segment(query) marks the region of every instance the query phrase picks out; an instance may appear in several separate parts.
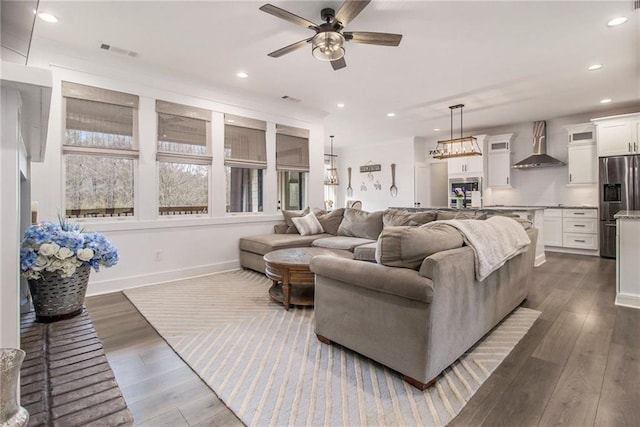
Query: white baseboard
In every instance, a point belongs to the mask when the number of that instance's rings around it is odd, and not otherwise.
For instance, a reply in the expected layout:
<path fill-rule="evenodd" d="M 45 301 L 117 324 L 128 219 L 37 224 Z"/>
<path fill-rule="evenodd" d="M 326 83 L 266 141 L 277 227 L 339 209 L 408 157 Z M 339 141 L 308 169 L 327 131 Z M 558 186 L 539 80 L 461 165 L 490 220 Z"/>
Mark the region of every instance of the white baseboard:
<path fill-rule="evenodd" d="M 240 267 L 239 259 L 234 260 L 183 269 L 165 271 L 148 274 L 133 276 L 101 281 L 90 282 L 87 291 L 87 296 L 92 296 L 121 291 L 125 289 L 178 280 L 227 271 L 237 269 Z"/>
<path fill-rule="evenodd" d="M 538 267 L 546 262 L 546 255 L 543 251 L 543 253 L 537 255 L 534 261 L 534 267 Z"/>
<path fill-rule="evenodd" d="M 578 249 L 559 247 L 545 246 L 545 251 L 555 252 L 562 253 L 567 253 L 580 255 L 595 256 L 599 256 L 599 250 L 592 250 Z"/>
<path fill-rule="evenodd" d="M 615 305 L 620 306 L 632 308 L 640 309 L 640 296 L 635 295 L 621 294 L 616 294 Z"/>

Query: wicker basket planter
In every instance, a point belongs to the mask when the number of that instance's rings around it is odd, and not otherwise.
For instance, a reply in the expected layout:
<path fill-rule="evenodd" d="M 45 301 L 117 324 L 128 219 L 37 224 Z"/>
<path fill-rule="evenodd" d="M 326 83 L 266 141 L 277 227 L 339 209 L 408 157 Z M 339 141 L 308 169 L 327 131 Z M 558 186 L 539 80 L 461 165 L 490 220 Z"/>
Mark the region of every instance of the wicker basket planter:
<path fill-rule="evenodd" d="M 41 322 L 50 322 L 67 319 L 78 315 L 82 312 L 90 271 L 90 266 L 79 267 L 71 277 L 61 278 L 57 272 L 45 273 L 43 278 L 28 280 L 30 290 L 37 320 Z"/>

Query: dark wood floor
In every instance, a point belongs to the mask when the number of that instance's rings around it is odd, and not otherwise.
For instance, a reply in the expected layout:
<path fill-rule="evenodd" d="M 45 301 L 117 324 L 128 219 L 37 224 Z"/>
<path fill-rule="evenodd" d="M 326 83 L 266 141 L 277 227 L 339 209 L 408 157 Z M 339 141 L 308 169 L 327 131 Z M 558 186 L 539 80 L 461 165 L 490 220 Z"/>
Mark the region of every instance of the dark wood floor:
<path fill-rule="evenodd" d="M 534 270 L 533 287 L 528 298 L 523 305 L 541 311 L 542 315 L 529 332 L 474 396 L 450 425 L 455 426 L 536 426 L 639 426 L 640 422 L 640 311 L 615 306 L 615 261 L 592 257 L 547 252 L 547 263 Z M 241 423 L 170 348 L 121 293 L 87 298 L 87 306 L 121 388 L 137 424 L 143 426 L 192 426 L 237 425 Z"/>

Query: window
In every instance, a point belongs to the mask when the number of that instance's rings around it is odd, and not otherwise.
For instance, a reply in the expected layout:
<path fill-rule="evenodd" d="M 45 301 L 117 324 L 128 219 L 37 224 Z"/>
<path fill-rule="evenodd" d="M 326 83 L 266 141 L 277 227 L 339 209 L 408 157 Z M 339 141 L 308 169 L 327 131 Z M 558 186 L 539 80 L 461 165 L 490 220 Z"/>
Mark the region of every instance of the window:
<path fill-rule="evenodd" d="M 204 214 L 208 213 L 209 197 L 208 199 L 209 179 L 212 158 L 210 154 L 211 112 L 203 109 L 157 100 L 156 107 L 158 119 L 157 154 L 159 185 L 159 215 Z"/>
<path fill-rule="evenodd" d="M 295 128 L 281 125 L 276 125 L 276 168 L 278 172 L 278 193 L 279 207 L 284 210 L 299 210 L 304 209 L 307 205 L 307 186 L 309 166 L 309 149 L 308 145 L 309 135 L 309 130 Z"/>
<path fill-rule="evenodd" d="M 137 120 L 138 96 L 63 81 L 62 87 L 65 128 L 65 139 L 63 145 L 63 152 L 65 175 L 65 216 L 78 218 L 124 216 L 132 216 L 134 212 L 134 192 L 135 166 L 138 155 L 136 136 L 137 132 Z"/>
<path fill-rule="evenodd" d="M 226 194 L 227 206 L 227 212 L 263 212 L 264 170 L 267 166 L 266 155 L 266 122 L 225 114 L 225 129 L 224 133 L 225 161 L 227 188 Z"/>

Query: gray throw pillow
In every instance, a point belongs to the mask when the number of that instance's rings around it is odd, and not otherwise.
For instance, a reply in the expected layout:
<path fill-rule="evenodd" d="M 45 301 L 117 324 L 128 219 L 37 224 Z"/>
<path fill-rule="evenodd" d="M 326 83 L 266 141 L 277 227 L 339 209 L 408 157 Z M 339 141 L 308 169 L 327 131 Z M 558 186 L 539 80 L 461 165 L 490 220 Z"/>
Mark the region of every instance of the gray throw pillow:
<path fill-rule="evenodd" d="M 299 234 L 292 220 L 293 217 L 301 217 L 308 214 L 310 211 L 309 207 L 308 207 L 302 211 L 292 211 L 282 210 L 282 212 L 285 222 L 288 227 L 286 234 Z"/>
<path fill-rule="evenodd" d="M 338 230 L 343 219 L 345 208 L 339 208 L 327 213 L 325 212 L 321 214 L 315 213 L 318 220 L 322 226 L 325 232 L 334 235 L 338 235 Z"/>
<path fill-rule="evenodd" d="M 393 209 L 386 209 L 383 214 L 383 224 L 384 228 L 392 226 L 418 226 L 436 220 L 437 213 L 436 211 L 416 212 L 410 212 Z"/>
<path fill-rule="evenodd" d="M 382 211 L 372 212 L 371 213 L 357 209 L 347 208 L 344 212 L 344 217 L 338 230 L 338 235 L 363 238 L 373 240 L 377 239 L 383 227 L 382 219 L 383 213 Z"/>
<path fill-rule="evenodd" d="M 294 224 L 299 234 L 303 236 L 310 235 L 320 234 L 324 232 L 322 226 L 314 214 L 312 212 L 302 217 L 292 217 L 292 221 Z"/>
<path fill-rule="evenodd" d="M 438 252 L 462 247 L 463 239 L 460 233 L 454 228 L 446 224 L 436 224 L 428 228 L 416 227 L 389 227 L 384 229 L 378 239 L 376 251 L 376 262 L 388 266 L 409 268 L 418 270 L 426 257 Z"/>

